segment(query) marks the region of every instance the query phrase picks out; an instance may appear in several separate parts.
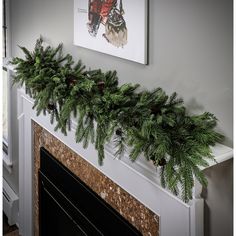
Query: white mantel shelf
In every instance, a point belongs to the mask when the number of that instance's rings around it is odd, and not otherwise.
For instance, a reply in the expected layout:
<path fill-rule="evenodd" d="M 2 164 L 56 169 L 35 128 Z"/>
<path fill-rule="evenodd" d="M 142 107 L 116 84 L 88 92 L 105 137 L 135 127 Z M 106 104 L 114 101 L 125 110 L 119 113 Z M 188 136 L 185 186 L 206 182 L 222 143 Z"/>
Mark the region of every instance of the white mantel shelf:
<path fill-rule="evenodd" d="M 217 144 L 213 147 L 212 148 L 212 153 L 215 159 L 215 161 L 211 160 L 207 163 L 209 163 L 209 166 L 201 169 L 206 169 L 218 164 L 219 164 L 232 158 L 233 158 L 233 149 L 227 146 L 221 144 Z"/>
<path fill-rule="evenodd" d="M 19 227 L 21 235 L 28 236 L 33 236 L 33 201 L 32 197 L 33 185 L 33 157 L 32 144 L 33 140 L 32 129 L 32 121 L 36 122 L 45 129 L 91 164 L 116 183 L 154 212 L 160 217 L 160 236 L 203 236 L 203 211 L 204 201 L 200 196 L 201 188 L 197 182 L 194 191 L 194 199 L 187 204 L 161 187 L 158 177 L 158 173 L 152 164 L 147 162 L 142 158 L 133 163 L 128 159 L 127 155 L 120 160 L 114 158 L 111 144 L 105 146 L 105 158 L 103 166 L 99 166 L 97 159 L 97 152 L 92 144 L 85 150 L 82 145 L 75 142 L 75 131 L 76 123 L 72 122 L 72 130 L 65 136 L 60 132 L 54 132 L 54 125 L 50 124 L 49 117 L 42 115 L 36 117 L 36 112 L 32 109 L 33 101 L 29 96 L 25 94 L 24 89 L 18 89 L 18 109 L 19 131 L 19 159 L 19 183 L 20 193 L 19 191 L 20 207 L 19 211 L 20 217 Z M 211 149 L 217 162 L 210 162 L 208 168 L 212 166 L 227 160 L 233 157 L 233 150 L 230 148 L 221 144 L 218 144 Z"/>

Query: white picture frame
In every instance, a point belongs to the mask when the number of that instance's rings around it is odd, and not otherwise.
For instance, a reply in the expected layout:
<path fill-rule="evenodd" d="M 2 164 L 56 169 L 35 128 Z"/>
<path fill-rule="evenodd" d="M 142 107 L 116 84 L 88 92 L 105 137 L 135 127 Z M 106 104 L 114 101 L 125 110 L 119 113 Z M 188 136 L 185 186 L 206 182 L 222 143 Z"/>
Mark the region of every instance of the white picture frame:
<path fill-rule="evenodd" d="M 146 65 L 148 60 L 147 55 L 147 48 L 148 0 L 92 0 L 74 0 L 74 44 L 81 47 L 129 60 Z"/>

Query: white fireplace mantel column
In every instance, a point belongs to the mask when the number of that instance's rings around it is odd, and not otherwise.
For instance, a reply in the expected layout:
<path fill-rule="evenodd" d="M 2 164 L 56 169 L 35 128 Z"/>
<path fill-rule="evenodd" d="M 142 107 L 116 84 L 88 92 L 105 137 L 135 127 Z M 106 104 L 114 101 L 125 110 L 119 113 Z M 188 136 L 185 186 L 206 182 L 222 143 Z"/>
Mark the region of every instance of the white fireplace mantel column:
<path fill-rule="evenodd" d="M 150 209 L 160 217 L 160 236 L 203 236 L 203 200 L 200 196 L 201 186 L 196 183 L 194 195 L 194 199 L 187 204 L 161 187 L 156 170 L 148 163 L 141 160 L 133 163 L 126 157 L 120 159 L 115 159 L 111 151 L 112 147 L 108 144 L 105 149 L 105 153 L 106 157 L 103 166 L 99 166 L 97 160 L 97 152 L 92 144 L 85 150 L 82 145 L 75 142 L 75 121 L 72 125 L 71 131 L 65 136 L 60 132 L 54 132 L 54 125 L 51 125 L 49 117 L 44 115 L 36 116 L 36 112 L 32 108 L 33 104 L 33 100 L 26 95 L 23 89 L 18 89 L 18 109 L 19 131 L 19 224 L 20 234 L 24 236 L 33 236 L 33 144 L 33 137 L 32 122 L 33 120 L 53 135 L 109 178 L 137 199 L 143 204 Z M 213 149 L 213 153 L 218 163 L 229 159 L 233 157 L 233 152 L 231 148 L 218 144 Z M 217 163 L 210 163 L 211 166 Z"/>

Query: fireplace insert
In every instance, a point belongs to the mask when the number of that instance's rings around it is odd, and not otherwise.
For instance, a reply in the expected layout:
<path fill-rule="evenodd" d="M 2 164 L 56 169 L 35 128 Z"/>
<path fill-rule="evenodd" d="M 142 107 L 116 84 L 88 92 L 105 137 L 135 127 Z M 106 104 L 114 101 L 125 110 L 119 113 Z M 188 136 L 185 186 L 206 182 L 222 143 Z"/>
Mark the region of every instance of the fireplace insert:
<path fill-rule="evenodd" d="M 100 235 L 115 236 L 125 236 L 142 235 L 135 227 L 133 227 L 130 223 L 108 204 L 97 194 L 93 191 L 82 181 L 50 154 L 45 148 L 41 148 L 40 153 L 39 187 L 39 234 L 42 236 L 50 236 L 54 235 L 61 236 Z"/>

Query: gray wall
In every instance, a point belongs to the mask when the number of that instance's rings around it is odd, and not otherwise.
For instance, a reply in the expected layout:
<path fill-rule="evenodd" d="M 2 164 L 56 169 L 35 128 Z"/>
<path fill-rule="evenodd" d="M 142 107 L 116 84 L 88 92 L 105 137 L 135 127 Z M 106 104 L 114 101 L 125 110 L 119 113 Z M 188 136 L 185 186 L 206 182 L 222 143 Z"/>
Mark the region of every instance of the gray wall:
<path fill-rule="evenodd" d="M 232 179 L 233 173 L 233 161 L 232 159 L 215 166 L 208 169 L 204 171 L 208 179 L 208 187 L 202 192 L 202 197 L 206 199 L 205 206 L 205 217 L 204 221 L 205 225 L 205 236 L 211 235 L 212 236 L 229 236 L 233 235 L 233 195 L 232 191 L 233 187 Z M 226 183 L 227 179 L 229 181 Z"/>
<path fill-rule="evenodd" d="M 131 82 L 140 84 L 145 88 L 161 87 L 169 94 L 175 91 L 184 98 L 186 105 L 192 113 L 207 111 L 214 113 L 219 120 L 218 130 L 226 136 L 225 144 L 232 146 L 233 141 L 232 126 L 233 119 L 232 108 L 233 104 L 232 97 L 232 62 L 232 55 L 233 51 L 232 44 L 232 0 L 150 0 L 149 22 L 149 65 L 145 66 L 122 59 L 73 46 L 73 0 L 12 0 L 12 6 L 12 56 L 18 56 L 22 55 L 17 45 L 23 45 L 29 48 L 33 48 L 35 41 L 40 35 L 44 36 L 47 42 L 55 46 L 63 41 L 65 52 L 72 54 L 75 59 L 82 59 L 87 67 L 117 70 L 121 83 Z M 222 179 L 227 190 L 221 200 L 232 207 L 232 172 Z M 213 216 L 217 214 L 220 207 L 224 210 L 224 205 L 220 201 L 217 211 L 213 206 L 210 210 L 214 227 L 221 227 Z M 229 206 L 224 223 L 224 227 L 232 228 L 232 213 Z M 206 200 L 211 208 L 218 199 L 218 195 L 207 195 Z M 211 185 L 217 174 L 222 175 L 224 170 L 218 170 L 216 174 L 207 176 Z M 209 187 L 217 188 L 217 184 Z"/>

